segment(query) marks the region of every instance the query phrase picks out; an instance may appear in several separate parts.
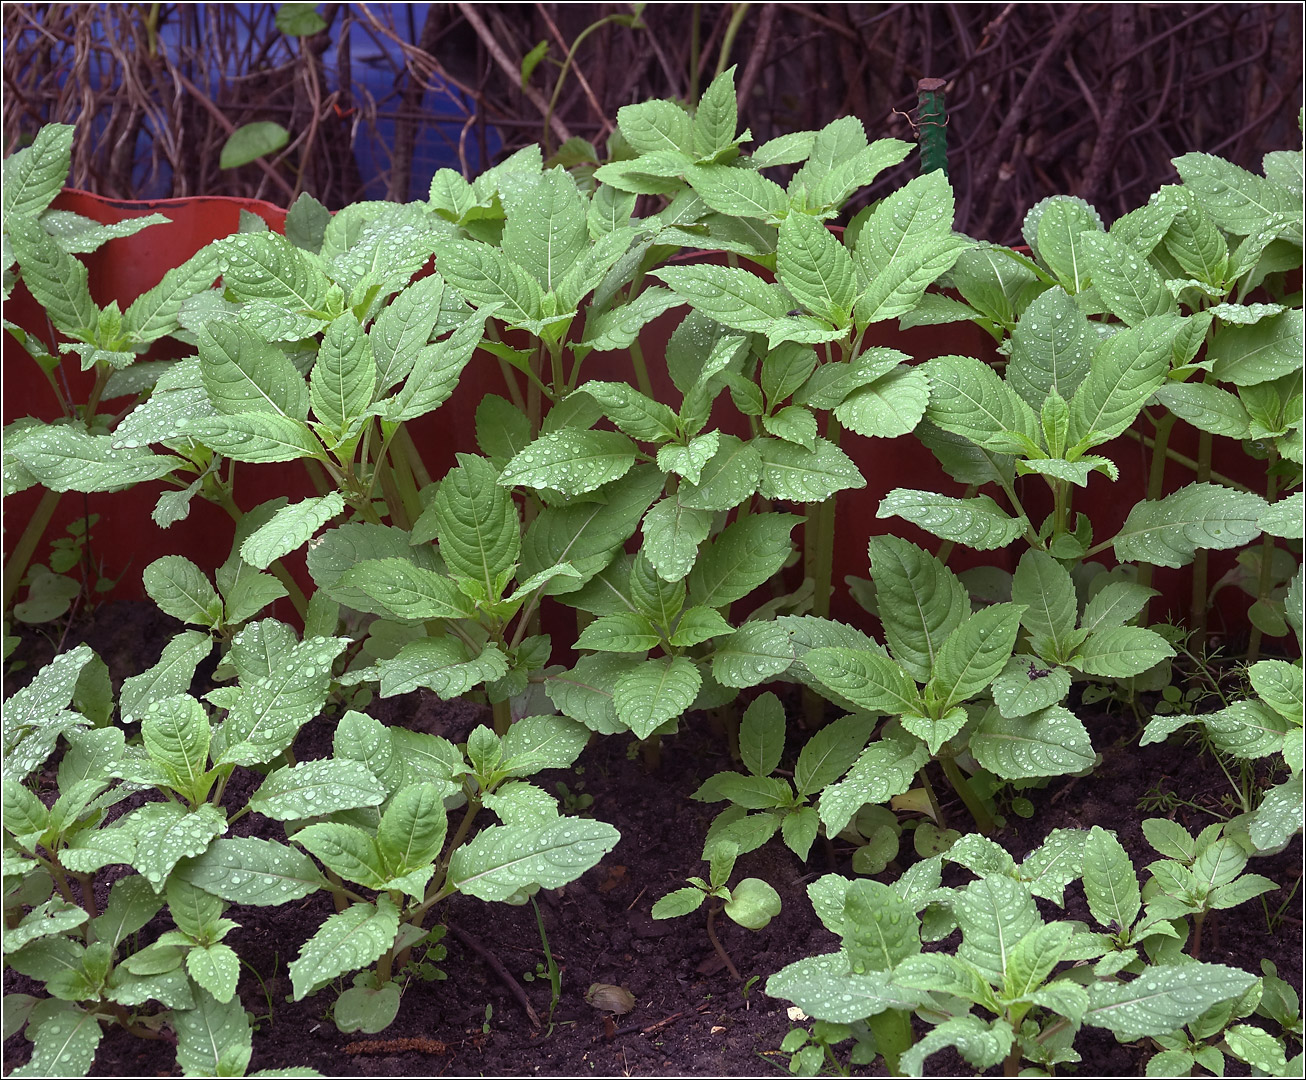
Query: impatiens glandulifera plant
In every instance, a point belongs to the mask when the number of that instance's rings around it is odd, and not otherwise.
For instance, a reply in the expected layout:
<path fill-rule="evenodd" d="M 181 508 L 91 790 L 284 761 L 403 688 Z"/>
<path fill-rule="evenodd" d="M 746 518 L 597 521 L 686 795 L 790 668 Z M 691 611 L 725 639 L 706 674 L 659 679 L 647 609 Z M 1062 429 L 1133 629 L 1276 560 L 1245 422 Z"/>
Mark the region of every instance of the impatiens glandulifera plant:
<path fill-rule="evenodd" d="M 1267 758 L 1287 769 L 1288 778 L 1264 791 L 1256 805 L 1243 806 L 1244 812 L 1229 823 L 1225 834 L 1244 837 L 1253 852 L 1271 852 L 1281 849 L 1302 826 L 1303 711 L 1306 707 L 1301 660 L 1290 662 L 1282 660 L 1258 660 L 1246 670 L 1252 694 L 1212 713 L 1156 715 L 1147 724 L 1139 745 L 1161 742 L 1190 725 L 1200 725 L 1214 752 L 1243 763 Z M 1285 615 L 1300 645 L 1302 638 L 1303 600 L 1302 575 L 1300 569 L 1285 594 Z"/>
<path fill-rule="evenodd" d="M 1006 1075 L 1016 1075 L 1026 1060 L 1041 1070 L 1080 1060 L 1072 1045 L 1082 1025 L 1106 1028 L 1126 1043 L 1145 1037 L 1169 1037 L 1226 1003 L 1246 1003 L 1261 981 L 1232 967 L 1199 962 L 1173 949 L 1145 963 L 1135 950 L 1117 954 L 1106 936 L 1068 919 L 1045 920 L 1033 900 L 1038 895 L 1063 906 L 1065 888 L 1082 875 L 1090 912 L 1098 925 L 1132 927 L 1141 904 L 1129 861 L 1112 837 L 1098 828 L 1089 832 L 1060 830 L 1018 866 L 1000 846 L 972 833 L 946 853 L 917 863 L 893 885 L 827 875 L 808 887 L 818 917 L 843 940 L 840 952 L 798 960 L 767 980 L 767 993 L 792 1001 L 812 1018 L 848 1026 L 858 1037 L 863 1061 L 871 1050 L 883 1056 L 892 1075 L 923 1075 L 925 1058 L 948 1046 L 979 1070 L 1003 1064 Z M 978 879 L 963 887 L 940 886 L 943 860 L 967 867 Z M 1176 940 L 1177 929 L 1158 917 L 1138 940 Z M 923 951 L 923 944 L 945 939 L 956 928 L 962 937 L 955 950 Z M 934 1026 L 923 1038 L 914 1039 L 911 1014 Z"/>
<path fill-rule="evenodd" d="M 201 703 L 169 689 L 164 672 L 147 673 L 123 692 L 141 708 L 141 745 L 128 745 L 121 727 L 111 725 L 112 696 L 96 674 L 103 665 L 85 644 L 57 658 L 4 704 L 4 965 L 44 985 L 49 997 L 5 995 L 6 1037 L 25 1029 L 33 1045 L 32 1059 L 13 1073 L 20 1076 L 85 1075 L 90 1069 L 105 1023 L 116 1023 L 140 1037 L 160 1040 L 165 1023 L 176 1035 L 177 1063 L 189 1075 L 244 1075 L 251 1056 L 251 1023 L 235 992 L 240 960 L 223 939 L 236 924 L 223 916 L 224 903 L 187 886 L 175 873 L 179 860 L 204 851 L 228 826 L 226 811 L 213 800 L 216 780 L 232 769 L 208 763 L 216 734 Z M 175 927 L 146 949 L 135 949 L 139 934 L 167 902 Z M 104 911 L 96 905 L 96 877 L 105 867 L 125 864 L 137 872 L 113 882 Z M 168 796 L 107 818 L 133 793 L 153 786 Z M 38 795 L 38 771 L 58 748 L 51 803 Z M 320 1075 L 311 1069 L 294 1069 L 253 1075 Z M 157 694 L 141 689 L 153 681 Z"/>
<path fill-rule="evenodd" d="M 961 455 L 927 425 L 919 433 L 953 476 L 966 484 L 1009 483 L 1012 458 L 1018 472 L 1041 472 L 1052 484 L 1056 511 L 1038 534 L 1057 557 L 1078 557 L 1082 545 L 1062 538 L 1068 518 L 1066 482 L 1082 486 L 1091 468 L 1113 475 L 1113 465 L 1084 454 L 1102 435 L 1127 434 L 1152 451 L 1147 496 L 1121 535 L 1149 526 L 1165 538 L 1182 517 L 1209 538 L 1189 547 L 1170 538 L 1140 561 L 1138 581 L 1150 585 L 1151 566 L 1196 564 L 1190 630 L 1203 631 L 1207 601 L 1206 549 L 1244 544 L 1263 531 L 1249 659 L 1255 661 L 1261 634 L 1287 634 L 1279 597 L 1272 596 L 1274 536 L 1299 540 L 1302 494 L 1283 495 L 1301 483 L 1303 314 L 1300 287 L 1291 292 L 1288 275 L 1302 267 L 1302 151 L 1268 153 L 1261 177 L 1210 154 L 1188 153 L 1174 160 L 1183 185 L 1168 185 L 1107 229 L 1095 209 L 1073 196 L 1054 196 L 1038 203 L 1026 217 L 1023 231 L 1033 259 L 996 246 L 963 254 L 945 280 L 962 299 L 930 294 L 901 323 L 913 325 L 971 319 L 991 330 L 1008 357 L 1005 385 L 1032 408 L 1042 430 L 1007 424 L 1013 438 L 1004 443 L 1001 425 L 1024 414 L 1012 395 L 941 366 L 933 371 L 930 421 L 987 453 Z M 1214 436 L 1240 439 L 1251 454 L 1267 461 L 1265 499 L 1258 505 L 1242 485 L 1210 470 Z M 932 515 L 944 531 L 996 539 L 1020 526 L 1019 503 L 1015 519 L 965 499 L 949 514 Z M 1200 431 L 1196 461 L 1169 447 L 1174 426 L 1181 419 Z M 1194 471 L 1197 483 L 1163 499 L 1167 459 Z M 986 403 L 994 418 L 983 438 L 957 416 Z M 931 514 L 903 494 L 888 506 L 893 513 L 904 500 L 916 516 Z M 1067 429 L 1059 434 L 1061 408 L 1052 392 L 1071 406 Z M 1158 354 L 1167 339 L 1173 343 L 1169 370 Z M 1149 422 L 1136 428 L 1129 412 Z M 1102 375 L 1114 386 L 1105 395 Z"/>
<path fill-rule="evenodd" d="M 422 920 L 452 892 L 523 904 L 539 887 L 558 888 L 596 863 L 619 838 L 606 822 L 560 817 L 555 798 L 522 778 L 574 762 L 590 735 L 583 726 L 559 716 L 524 717 L 502 740 L 481 726 L 462 750 L 435 736 L 386 727 L 359 712 L 347 711 L 337 725 L 332 758 L 297 763 L 290 749 L 299 728 L 321 712 L 330 685 L 332 661 L 348 642 L 340 638 L 299 640 L 287 625 L 265 618 L 233 635 L 225 662 L 238 680 L 207 695 L 226 717 L 217 723 L 203 702 L 178 691 L 213 645 L 207 635 L 184 630 L 155 668 L 126 682 L 120 699 L 122 723 L 140 719 L 139 744 L 112 722 L 113 704 L 87 645 L 58 658 L 4 704 L 5 964 L 46 985 L 52 1004 L 25 996 L 8 1003 L 36 1046 L 25 1075 L 82 1074 L 90 1067 L 105 1019 L 152 1038 L 166 1022 L 178 1036 L 178 1059 L 185 1070 L 240 1074 L 250 1058 L 250 1025 L 235 993 L 241 959 L 223 940 L 236 923 L 223 915 L 228 903 L 272 907 L 327 889 L 339 907 L 289 966 L 296 997 L 303 997 L 344 974 L 376 965 L 342 996 L 341 1021 L 378 1032 L 396 1016 L 411 948 L 433 940 Z M 294 842 L 320 859 L 326 873 L 297 848 L 270 840 L 223 838 L 232 822 L 251 812 L 282 822 Z M 223 806 L 226 784 L 237 767 L 267 772 L 245 806 Z M 29 779 L 60 746 L 56 798 L 48 807 Z M 120 864 L 137 872 L 114 883 L 106 911 L 97 910 L 94 888 L 98 872 Z M 166 902 L 175 927 L 134 953 L 127 951 Z M 106 821 L 105 813 L 135 792 L 153 788 L 165 795 Z M 446 805 L 464 812 L 451 836 L 446 836 Z M 225 1033 L 217 1045 L 205 1041 L 204 1033 L 214 1023 Z M 497 826 L 476 821 L 482 807 L 499 817 Z M 141 1011 L 152 1000 L 162 1011 Z"/>
<path fill-rule="evenodd" d="M 1021 779 L 1077 772 L 1092 767 L 1094 757 L 1088 734 L 1074 714 L 1060 705 L 1066 688 L 1030 703 L 1030 707 L 1000 710 L 980 697 L 1008 669 L 1027 604 L 1006 602 L 971 611 L 970 594 L 957 576 L 932 555 L 896 537 L 872 537 L 869 548 L 879 613 L 888 648 L 868 640 L 864 646 L 813 648 L 801 660 L 831 700 L 892 718 L 877 741 L 905 744 L 918 769 L 934 757 L 984 832 L 993 830 L 993 821 L 982 801 L 970 788 L 956 759 L 962 752 L 1002 779 Z M 822 821 L 838 832 L 857 808 L 848 797 L 865 785 L 866 772 L 859 761 L 846 780 L 827 789 L 821 802 Z M 1021 664 L 1026 683 L 1044 683 L 1046 674 Z M 885 790 L 881 783 L 873 801 L 881 802 L 908 789 Z M 923 789 L 932 792 L 928 779 L 920 772 Z M 932 817 L 942 820 L 936 804 Z"/>
<path fill-rule="evenodd" d="M 712 946 L 733 978 L 742 983 L 743 978 L 719 940 L 714 928 L 716 916 L 723 912 L 739 925 L 751 930 L 761 930 L 781 911 L 781 901 L 773 886 L 758 878 L 744 878 L 729 888 L 728 883 L 740 850 L 733 842 L 722 840 L 712 845 L 710 856 L 705 852 L 704 858 L 709 862 L 709 878 L 690 877 L 688 887 L 675 890 L 659 899 L 650 910 L 654 919 L 674 918 L 694 912 L 707 901 L 708 905 L 706 932 Z"/>
<path fill-rule="evenodd" d="M 49 208 L 69 174 L 74 127 L 53 123 L 42 128 L 30 145 L 5 158 L 3 169 L 2 225 L 4 240 L 3 297 L 7 301 L 20 278 L 47 313 L 51 323 L 66 340 L 57 353 L 78 355 L 82 371 L 95 370 L 95 381 L 85 401 L 70 400 L 57 374 L 61 361 L 39 338 L 5 318 L 4 329 L 37 363 L 57 402 L 70 440 L 83 447 L 80 437 L 103 434 L 110 417 L 98 413 L 100 402 L 114 396 L 115 373 L 123 371 L 149 343 L 161 336 L 147 304 L 132 305 L 124 314 L 115 302 L 102 309 L 93 303 L 87 288 L 87 268 L 75 255 L 93 252 L 107 242 L 169 219 L 156 213 L 106 226 L 69 211 Z M 6 619 L 31 560 L 65 489 L 57 481 L 45 484 L 47 490 L 27 522 L 5 565 L 3 605 Z M 24 431 L 41 427 L 29 417 L 7 426 L 3 491 L 6 496 L 33 484 L 36 479 L 9 455 Z M 30 600 L 51 589 L 45 574 L 32 579 Z M 138 462 L 128 469 L 131 483 L 152 473 L 151 468 Z"/>
<path fill-rule="evenodd" d="M 729 801 L 730 807 L 717 817 L 710 830 L 705 852 L 714 850 L 718 842 L 731 842 L 744 852 L 758 848 L 779 830 L 783 842 L 804 862 L 821 828 L 820 815 L 810 801 L 845 774 L 858 759 L 875 723 L 865 715 L 848 716 L 831 722 L 811 736 L 798 755 L 791 780 L 772 775 L 779 766 L 785 746 L 786 723 L 783 706 L 773 693 L 765 693 L 754 700 L 744 712 L 739 730 L 739 752 L 748 775 L 732 772 L 719 772 L 704 782 L 692 797 L 705 802 Z"/>

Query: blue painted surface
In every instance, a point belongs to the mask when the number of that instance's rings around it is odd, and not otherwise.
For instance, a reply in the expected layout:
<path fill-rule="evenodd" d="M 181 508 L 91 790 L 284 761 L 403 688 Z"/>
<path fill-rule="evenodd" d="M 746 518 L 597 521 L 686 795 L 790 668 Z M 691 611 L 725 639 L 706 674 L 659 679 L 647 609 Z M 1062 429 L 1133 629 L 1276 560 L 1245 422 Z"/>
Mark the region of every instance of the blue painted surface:
<path fill-rule="evenodd" d="M 432 76 L 432 85 L 425 90 L 421 105 L 424 116 L 414 148 L 408 199 L 425 199 L 434 172 L 443 167 L 462 172 L 458 141 L 474 103 L 454 87 L 441 84 Z M 356 22 L 350 28 L 352 95 L 356 100 L 363 90 L 378 101 L 378 114 L 393 113 L 399 105 L 396 94 L 403 80 L 404 60 L 400 50 L 381 35 L 374 37 Z M 395 134 L 395 120 L 379 114 L 373 128 L 359 123 L 353 153 L 366 188 L 362 197 L 373 199 L 386 197 L 385 172 Z M 172 176 L 164 161 L 156 174 L 150 168 L 150 143 L 154 136 L 148 119 L 136 146 L 137 165 L 133 174 L 134 198 L 157 198 L 171 194 Z M 391 18 L 398 34 L 415 43 L 430 4 L 377 3 L 370 6 L 382 23 Z M 473 127 L 464 144 L 469 175 L 475 175 L 490 165 L 503 144 L 496 130 L 488 128 L 486 160 L 482 160 L 479 135 Z M 92 50 L 86 69 L 88 79 L 99 92 L 121 84 L 121 71 L 102 50 Z M 220 6 L 242 12 L 253 26 L 257 41 L 279 33 L 272 25 L 277 5 L 244 3 Z M 176 15 L 177 4 L 164 4 L 159 34 L 162 44 L 176 56 L 181 49 L 181 25 Z M 324 96 L 337 90 L 337 47 L 344 16 L 340 13 L 331 26 L 332 43 L 323 56 L 326 80 Z M 74 52 L 70 43 L 61 57 L 57 49 L 51 60 L 56 68 L 70 69 Z M 93 132 L 101 136 L 107 124 L 107 110 L 100 110 L 93 122 Z M 159 96 L 169 102 L 175 92 L 171 85 L 160 87 Z M 217 92 L 216 73 L 199 89 Z M 228 63 L 227 76 L 241 75 L 233 57 Z M 35 29 L 24 32 L 17 47 L 38 34 Z M 286 125 L 286 116 L 270 113 L 266 118 Z M 94 5 L 99 13 L 107 10 L 107 4 Z M 106 41 L 107 30 L 95 35 Z"/>

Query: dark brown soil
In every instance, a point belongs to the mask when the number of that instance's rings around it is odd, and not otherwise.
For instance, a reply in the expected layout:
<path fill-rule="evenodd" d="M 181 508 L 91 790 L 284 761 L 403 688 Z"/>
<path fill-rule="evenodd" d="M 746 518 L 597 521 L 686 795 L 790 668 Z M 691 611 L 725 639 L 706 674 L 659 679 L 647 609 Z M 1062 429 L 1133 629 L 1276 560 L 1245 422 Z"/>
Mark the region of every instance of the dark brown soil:
<path fill-rule="evenodd" d="M 783 912 L 765 929 L 753 934 L 722 918 L 717 930 L 744 978 L 759 977 L 747 991 L 730 977 L 709 945 L 701 913 L 662 923 L 648 917 L 653 902 L 704 867 L 696 858 L 716 807 L 687 798 L 707 775 L 731 767 L 723 739 L 703 717 L 690 716 L 677 737 L 665 741 L 660 769 L 650 774 L 622 738 L 594 739 L 574 769 L 538 778 L 549 789 L 559 780 L 595 799 L 589 814 L 618 826 L 623 838 L 611 854 L 578 881 L 539 898 L 550 945 L 564 973 L 552 1030 L 532 1028 L 517 1000 L 483 960 L 451 933 L 443 981 L 409 983 L 395 1024 L 377 1036 L 342 1035 L 329 1017 L 334 991 L 292 1004 L 287 965 L 332 909 L 325 893 L 282 908 L 232 908 L 227 914 L 242 925 L 227 939 L 263 979 L 242 970 L 240 993 L 246 1008 L 258 1018 L 251 1070 L 304 1064 L 336 1076 L 521 1075 L 769 1075 L 788 1066 L 776 1048 L 790 1027 L 786 1003 L 762 992 L 766 977 L 797 958 L 837 948 L 837 941 L 817 920 L 805 895 L 806 882 L 833 868 L 849 875 L 849 851 L 816 845 L 806 866 L 777 842 L 741 859 L 736 873 L 768 879 L 784 899 Z M 1141 819 L 1169 812 L 1137 808 L 1150 793 L 1168 792 L 1196 804 L 1173 807 L 1173 816 L 1194 830 L 1208 824 L 1227 781 L 1210 757 L 1171 744 L 1139 748 L 1133 716 L 1100 715 L 1089 723 L 1103 763 L 1092 776 L 1026 792 L 1037 808 L 1030 821 L 1011 815 L 996 838 L 1019 859 L 1055 828 L 1101 826 L 1114 829 L 1140 869 L 1155 857 L 1141 834 Z M 1261 958 L 1271 959 L 1300 992 L 1302 905 L 1294 898 L 1271 933 L 1259 899 L 1207 919 L 1202 958 L 1259 973 Z M 86 639 L 109 664 L 116 682 L 152 664 L 177 626 L 148 604 L 108 603 L 66 637 L 64 649 Z M 437 915 L 491 950 L 515 976 L 534 971 L 543 956 L 533 910 L 455 896 Z M 370 711 L 380 719 L 461 740 L 476 723 L 489 722 L 486 709 L 421 693 L 375 702 Z M 95 1062 L 94 1075 L 176 1075 L 171 1048 L 108 1029 Z M 1135 1076 L 1155 1049 L 1148 1041 L 1123 1047 L 1107 1032 L 1086 1028 L 1077 1042 L 1083 1075 Z M 1289 895 L 1301 876 L 1301 836 L 1286 851 L 1251 866 L 1283 887 L 1265 898 L 1272 914 Z M 609 1025 L 583 998 L 592 982 L 620 983 L 636 996 L 636 1010 Z M 52 655 L 54 643 L 32 635 L 13 657 L 27 666 L 6 680 L 6 698 Z M 329 754 L 332 722 L 323 718 L 303 730 L 295 748 L 300 760 Z M 934 1075 L 973 1074 L 959 1059 L 940 1053 L 926 1063 Z M 278 824 L 249 814 L 233 832 L 281 836 Z M 5 1073 L 27 1058 L 31 1048 L 20 1035 L 5 1042 Z M 549 983 L 539 980 L 522 984 L 541 1017 L 549 1011 Z M 1088 919 L 1081 889 L 1067 890 L 1068 917 Z M 5 989 L 32 991 L 26 980 L 7 971 Z M 233 778 L 226 801 L 249 795 Z M 964 829 L 967 818 L 959 805 L 945 805 Z M 146 927 L 145 938 L 165 927 Z"/>

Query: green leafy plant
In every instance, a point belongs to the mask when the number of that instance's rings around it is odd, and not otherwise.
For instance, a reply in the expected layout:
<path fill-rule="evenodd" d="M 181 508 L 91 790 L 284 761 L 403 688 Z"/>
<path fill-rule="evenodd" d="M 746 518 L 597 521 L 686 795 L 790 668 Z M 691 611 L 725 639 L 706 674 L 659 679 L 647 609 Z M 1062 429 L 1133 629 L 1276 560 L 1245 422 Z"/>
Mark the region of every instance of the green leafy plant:
<path fill-rule="evenodd" d="M 1302 728 L 1303 698 L 1301 661 L 1259 660 L 1246 669 L 1252 695 L 1235 700 L 1215 712 L 1196 714 L 1159 713 L 1148 722 L 1140 742 L 1144 745 L 1162 741 L 1191 724 L 1200 725 L 1215 752 L 1244 765 L 1267 757 L 1287 768 L 1289 778 L 1253 796 L 1235 783 L 1240 813 L 1230 825 L 1232 831 L 1247 838 L 1251 851 L 1279 850 L 1301 826 L 1302 785 Z M 1302 578 L 1299 570 L 1287 592 L 1287 615 L 1300 641 L 1302 618 Z"/>
<path fill-rule="evenodd" d="M 772 886 L 759 878 L 743 878 L 732 888 L 727 885 L 740 851 L 738 845 L 729 840 L 710 840 L 703 857 L 709 862 L 709 876 L 707 880 L 697 876 L 688 878 L 689 885 L 666 894 L 654 904 L 651 913 L 654 919 L 676 918 L 691 913 L 708 903 L 706 930 L 708 938 L 727 970 L 736 981 L 743 982 L 743 977 L 722 945 L 715 931 L 716 916 L 723 912 L 735 922 L 749 930 L 761 930 L 781 911 L 781 900 Z"/>
<path fill-rule="evenodd" d="M 1007 1075 L 1015 1075 L 1023 1059 L 1043 1069 L 1079 1059 L 1072 1042 L 1082 1025 L 1107 1028 L 1123 1041 L 1170 1035 L 1223 1003 L 1244 1001 L 1261 983 L 1248 973 L 1162 949 L 1147 964 L 1129 942 L 1176 940 L 1177 930 L 1160 914 L 1134 925 L 1142 903 L 1137 883 L 1126 855 L 1109 833 L 1096 828 L 1088 832 L 1061 829 L 1018 865 L 1001 847 L 975 833 L 953 845 L 949 852 L 917 863 L 893 885 L 828 875 L 808 887 L 817 914 L 844 942 L 840 952 L 800 960 L 770 978 L 766 992 L 795 1002 L 809 1015 L 834 1024 L 866 1023 L 875 1048 L 894 1074 L 922 1075 L 926 1057 L 948 1045 L 981 1070 L 1004 1062 Z M 1063 905 L 1065 887 L 1080 876 L 1095 922 L 1129 937 L 1112 939 L 1071 920 L 1044 920 L 1033 900 L 1038 895 Z M 962 864 L 977 877 L 968 885 L 948 889 L 940 885 L 941 860 Z M 962 938 L 955 950 L 923 951 L 922 943 L 945 938 L 956 927 Z M 916 1041 L 909 1020 L 913 1012 L 934 1026 Z"/>

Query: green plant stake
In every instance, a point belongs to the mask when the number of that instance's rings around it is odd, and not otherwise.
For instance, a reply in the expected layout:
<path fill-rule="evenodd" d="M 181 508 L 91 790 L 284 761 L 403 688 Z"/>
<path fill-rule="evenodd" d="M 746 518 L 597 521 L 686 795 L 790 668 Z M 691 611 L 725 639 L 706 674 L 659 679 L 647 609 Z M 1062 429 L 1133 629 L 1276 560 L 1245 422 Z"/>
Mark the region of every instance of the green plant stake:
<path fill-rule="evenodd" d="M 918 105 L 916 126 L 920 149 L 920 174 L 938 171 L 948 174 L 946 141 L 947 120 L 944 89 L 946 85 L 945 79 L 925 78 L 917 83 Z"/>

